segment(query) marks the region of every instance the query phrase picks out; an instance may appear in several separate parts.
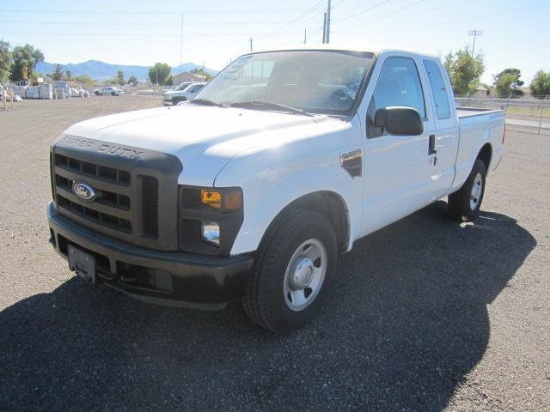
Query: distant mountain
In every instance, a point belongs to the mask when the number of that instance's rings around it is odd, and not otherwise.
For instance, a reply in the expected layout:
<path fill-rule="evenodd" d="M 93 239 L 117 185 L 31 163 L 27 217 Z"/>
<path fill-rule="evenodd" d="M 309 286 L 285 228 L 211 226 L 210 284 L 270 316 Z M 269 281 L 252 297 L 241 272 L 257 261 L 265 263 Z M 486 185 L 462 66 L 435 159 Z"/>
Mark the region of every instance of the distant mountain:
<path fill-rule="evenodd" d="M 61 64 L 62 70 L 65 71 L 69 70 L 73 76 L 86 75 L 95 80 L 100 81 L 108 79 L 112 79 L 117 76 L 118 71 L 122 71 L 125 79 L 135 76 L 141 82 L 147 81 L 148 77 L 148 72 L 151 66 L 120 65 L 116 64 L 111 64 L 95 60 L 90 60 L 86 62 L 75 64 L 71 63 L 67 64 Z M 37 64 L 36 71 L 45 76 L 55 71 L 57 63 L 42 62 Z M 197 65 L 193 63 L 189 62 L 176 67 L 172 69 L 172 75 L 190 71 L 194 69 L 202 69 L 202 65 Z M 213 75 L 217 73 L 215 70 L 204 68 L 205 71 Z"/>

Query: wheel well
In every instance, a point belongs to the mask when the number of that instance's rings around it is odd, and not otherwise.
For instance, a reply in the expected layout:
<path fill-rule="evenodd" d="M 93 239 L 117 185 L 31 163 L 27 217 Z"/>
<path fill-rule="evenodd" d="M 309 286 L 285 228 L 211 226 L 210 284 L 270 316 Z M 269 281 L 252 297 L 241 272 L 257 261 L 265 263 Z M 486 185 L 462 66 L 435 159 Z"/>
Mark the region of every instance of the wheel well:
<path fill-rule="evenodd" d="M 492 155 L 492 150 L 491 146 L 488 143 L 483 146 L 478 155 L 477 158 L 478 159 L 482 160 L 485 165 L 487 172 L 488 172 Z"/>
<path fill-rule="evenodd" d="M 332 192 L 324 191 L 322 192 L 317 192 L 306 195 L 294 201 L 285 208 L 279 215 L 291 208 L 299 208 L 312 210 L 325 216 L 333 226 L 337 242 L 338 252 L 343 252 L 347 250 L 349 239 L 349 226 L 347 209 L 343 200 L 340 196 Z"/>

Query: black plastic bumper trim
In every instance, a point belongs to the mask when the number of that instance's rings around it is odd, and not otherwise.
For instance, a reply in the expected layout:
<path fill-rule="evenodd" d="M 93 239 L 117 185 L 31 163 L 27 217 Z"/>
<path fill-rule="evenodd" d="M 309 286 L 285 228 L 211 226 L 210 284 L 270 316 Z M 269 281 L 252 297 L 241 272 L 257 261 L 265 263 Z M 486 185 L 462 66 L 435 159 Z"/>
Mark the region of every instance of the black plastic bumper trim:
<path fill-rule="evenodd" d="M 178 252 L 159 251 L 136 246 L 98 233 L 75 223 L 55 210 L 54 202 L 50 202 L 47 207 L 48 221 L 52 236 L 51 243 L 56 250 L 65 260 L 69 259 L 63 250 L 63 242 L 71 244 L 108 261 L 110 276 L 102 277 L 102 283 L 145 301 L 159 304 L 198 307 L 205 306 L 221 307 L 226 303 L 241 298 L 244 294 L 248 273 L 254 261 L 251 255 L 239 255 L 231 257 L 207 256 Z M 122 264 L 131 265 L 150 270 L 164 271 L 172 275 L 173 287 L 170 291 L 166 291 L 133 287 L 132 285 L 122 282 L 116 268 Z"/>

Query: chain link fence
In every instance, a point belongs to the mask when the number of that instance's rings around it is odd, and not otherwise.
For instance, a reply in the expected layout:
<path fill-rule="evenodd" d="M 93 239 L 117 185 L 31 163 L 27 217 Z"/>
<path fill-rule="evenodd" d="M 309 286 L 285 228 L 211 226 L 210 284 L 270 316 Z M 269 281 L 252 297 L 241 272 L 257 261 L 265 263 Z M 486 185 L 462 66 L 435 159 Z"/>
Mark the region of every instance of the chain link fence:
<path fill-rule="evenodd" d="M 543 99 L 531 99 L 523 98 L 519 99 L 513 98 L 504 99 L 490 98 L 455 98 L 457 106 L 462 107 L 475 107 L 504 110 L 507 122 L 507 127 L 520 127 L 531 133 L 544 134 L 550 134 L 550 95 Z"/>

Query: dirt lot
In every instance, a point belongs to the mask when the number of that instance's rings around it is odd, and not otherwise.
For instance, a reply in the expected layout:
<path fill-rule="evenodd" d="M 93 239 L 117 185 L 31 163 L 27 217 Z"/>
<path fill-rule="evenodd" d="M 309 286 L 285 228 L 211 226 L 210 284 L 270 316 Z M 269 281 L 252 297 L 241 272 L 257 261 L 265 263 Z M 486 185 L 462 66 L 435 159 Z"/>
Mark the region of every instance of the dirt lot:
<path fill-rule="evenodd" d="M 48 243 L 45 207 L 51 196 L 49 178 L 49 145 L 70 123 L 108 113 L 160 106 L 160 97 L 121 96 L 57 101 L 24 101 L 0 115 L 0 410 L 197 411 L 539 411 L 550 410 L 550 301 L 549 297 L 550 237 L 550 137 L 526 133 L 517 128 L 507 133 L 506 154 L 497 172 L 490 176 L 482 216 L 474 225 L 458 225 L 447 219 L 444 201 L 437 203 L 357 243 L 354 251 L 340 258 L 338 279 L 319 317 L 305 329 L 287 337 L 276 337 L 250 324 L 238 303 L 220 312 L 203 312 L 146 305 L 102 287 L 92 287 L 75 278 Z"/>

